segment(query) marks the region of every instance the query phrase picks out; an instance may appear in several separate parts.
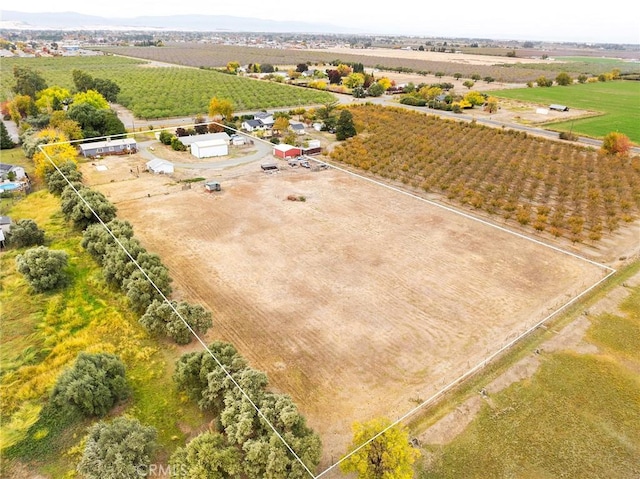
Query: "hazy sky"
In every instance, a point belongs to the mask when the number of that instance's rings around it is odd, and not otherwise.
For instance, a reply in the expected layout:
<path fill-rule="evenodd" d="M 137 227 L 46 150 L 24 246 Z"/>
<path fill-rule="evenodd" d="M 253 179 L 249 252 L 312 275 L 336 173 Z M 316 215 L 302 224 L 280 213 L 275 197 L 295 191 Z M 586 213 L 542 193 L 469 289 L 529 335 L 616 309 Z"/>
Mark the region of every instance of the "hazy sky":
<path fill-rule="evenodd" d="M 137 0 L 112 0 L 105 2 L 86 0 L 32 0 L 12 4 L 10 10 L 29 12 L 75 12 L 106 17 L 133 17 L 147 15 L 205 14 L 325 23 L 343 27 L 350 26 L 369 33 L 393 33 L 415 35 L 573 41 L 603 43 L 640 43 L 640 3 L 636 0 L 609 0 L 605 2 L 575 2 L 564 0 L 535 0 L 516 2 L 509 0 L 489 0 L 479 1 L 459 0 L 452 3 L 406 0 L 399 3 L 391 2 L 328 0 L 315 1 L 305 0 L 246 0 L 234 2 L 220 0 L 193 2 Z"/>

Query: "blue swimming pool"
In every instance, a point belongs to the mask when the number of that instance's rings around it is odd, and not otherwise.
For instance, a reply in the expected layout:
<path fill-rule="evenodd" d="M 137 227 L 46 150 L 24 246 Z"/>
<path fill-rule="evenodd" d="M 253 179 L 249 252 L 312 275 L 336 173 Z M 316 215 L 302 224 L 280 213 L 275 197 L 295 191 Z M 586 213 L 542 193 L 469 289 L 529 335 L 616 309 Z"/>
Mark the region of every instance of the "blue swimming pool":
<path fill-rule="evenodd" d="M 19 188 L 20 187 L 20 183 L 8 182 L 4 183 L 0 183 L 0 191 L 11 191 Z"/>

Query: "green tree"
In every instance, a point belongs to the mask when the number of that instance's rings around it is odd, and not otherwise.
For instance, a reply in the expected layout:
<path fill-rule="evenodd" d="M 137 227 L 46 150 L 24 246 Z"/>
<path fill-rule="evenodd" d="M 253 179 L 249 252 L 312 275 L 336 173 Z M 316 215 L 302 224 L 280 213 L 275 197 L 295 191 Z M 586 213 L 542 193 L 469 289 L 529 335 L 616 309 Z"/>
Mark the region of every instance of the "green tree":
<path fill-rule="evenodd" d="M 104 278 L 107 282 L 120 288 L 122 288 L 124 281 L 138 268 L 133 261 L 142 253 L 146 251 L 135 237 L 129 238 L 119 238 L 119 244 L 114 242 L 106 243 L 105 251 L 102 257 L 102 269 Z"/>
<path fill-rule="evenodd" d="M 79 410 L 84 416 L 104 416 L 119 401 L 128 397 L 129 391 L 125 375 L 125 366 L 117 356 L 107 353 L 99 353 L 93 354 L 81 352 L 78 356 L 73 366 L 62 373 L 55 385 L 51 397 L 51 401 L 54 406 L 62 409 L 71 408 Z"/>
<path fill-rule="evenodd" d="M 228 389 L 228 377 L 209 353 L 204 351 L 183 354 L 176 363 L 174 378 L 178 389 L 185 392 L 191 399 L 197 402 L 200 409 L 210 411 L 219 414 L 224 407 L 224 397 Z M 247 363 L 232 344 L 219 341 L 215 341 L 207 347 L 223 366 L 228 373 L 234 376 L 247 367 Z"/>
<path fill-rule="evenodd" d="M 345 109 L 341 111 L 341 112 L 338 120 L 336 124 L 336 140 L 342 141 L 348 138 L 355 136 L 357 133 L 353 120 L 353 116 L 351 112 Z"/>
<path fill-rule="evenodd" d="M 82 181 L 83 177 L 81 172 L 77 167 L 77 163 L 73 160 L 63 162 L 58 165 L 58 169 L 52 168 L 47 170 L 44 177 L 48 190 L 53 194 L 57 196 L 61 195 L 63 191 L 70 183 L 79 188 L 82 186 Z"/>
<path fill-rule="evenodd" d="M 106 224 L 108 231 L 101 223 L 95 223 L 87 227 L 84 232 L 81 244 L 85 249 L 100 265 L 104 265 L 104 258 L 107 252 L 110 247 L 117 246 L 114 237 L 121 241 L 128 240 L 133 237 L 133 227 L 128 221 L 122 220 L 116 218 Z"/>
<path fill-rule="evenodd" d="M 340 469 L 345 473 L 356 473 L 359 479 L 411 479 L 413 475 L 413 469 L 412 465 L 420 455 L 419 451 L 411 446 L 406 428 L 397 425 L 388 429 L 382 434 L 369 442 L 343 461 L 340 465 Z M 363 423 L 356 423 L 353 427 L 354 434 L 350 449 L 356 449 L 390 426 L 391 422 L 383 418 L 379 418 Z"/>
<path fill-rule="evenodd" d="M 573 79 L 566 72 L 562 72 L 557 75 L 555 80 L 558 86 L 565 86 L 573 84 Z"/>
<path fill-rule="evenodd" d="M 110 109 L 101 109 L 89 103 L 73 103 L 67 113 L 68 117 L 78 123 L 82 129 L 84 138 L 89 138 L 121 135 L 127 132 L 125 127 L 114 111 Z"/>
<path fill-rule="evenodd" d="M 137 479 L 144 476 L 144 472 L 148 470 L 154 448 L 157 435 L 156 431 L 153 427 L 145 426 L 136 419 L 125 417 L 118 417 L 109 423 L 100 421 L 89 429 L 82 457 L 77 467 L 78 471 L 87 479 Z"/>
<path fill-rule="evenodd" d="M 94 83 L 95 90 L 99 92 L 108 102 L 117 102 L 117 96 L 121 90 L 117 83 L 109 79 L 105 79 L 97 78 Z"/>
<path fill-rule="evenodd" d="M 100 192 L 87 187 L 82 187 L 76 191 L 72 187 L 68 186 L 63 191 L 61 195 L 61 209 L 66 219 L 72 221 L 77 228 L 84 231 L 90 224 L 99 222 L 98 217 L 105 223 L 110 221 L 115 218 L 117 208 Z"/>
<path fill-rule="evenodd" d="M 85 92 L 92 89 L 95 89 L 95 85 L 93 77 L 87 73 L 81 70 L 74 69 L 72 72 L 72 78 L 77 92 Z"/>
<path fill-rule="evenodd" d="M 0 122 L 0 150 L 11 149 L 15 147 L 16 145 L 11 138 L 5 126 L 4 122 Z"/>
<path fill-rule="evenodd" d="M 185 324 L 185 320 L 197 334 L 204 334 L 212 325 L 211 313 L 199 305 L 192 305 L 186 302 L 182 302 L 178 303 L 174 301 L 169 304 L 163 301 L 154 301 L 149 305 L 144 314 L 140 319 L 141 324 L 152 333 L 171 337 L 177 344 L 188 344 L 193 340 L 193 336 Z"/>
<path fill-rule="evenodd" d="M 24 275 L 26 280 L 37 293 L 48 291 L 64 285 L 67 280 L 66 268 L 68 260 L 68 256 L 66 252 L 59 250 L 51 250 L 42 245 L 28 250 L 23 254 L 16 257 L 17 271 Z"/>
<path fill-rule="evenodd" d="M 369 87 L 367 91 L 369 95 L 373 97 L 377 97 L 381 96 L 384 92 L 384 89 L 382 85 L 378 82 L 373 82 Z"/>
<path fill-rule="evenodd" d="M 229 445 L 223 435 L 215 432 L 204 432 L 193 439 L 184 447 L 177 449 L 170 458 L 169 464 L 173 472 L 172 477 L 180 478 L 189 477 L 193 478 L 224 479 L 234 477 L 238 477 L 242 470 L 242 456 L 240 451 L 235 445 Z"/>
<path fill-rule="evenodd" d="M 137 261 L 144 273 L 138 268 L 134 269 L 130 276 L 123 280 L 122 285 L 122 289 L 129 300 L 130 306 L 136 313 L 143 314 L 153 301 L 163 299 L 162 294 L 166 297 L 170 295 L 172 290 L 171 285 L 172 279 L 169 274 L 168 269 L 161 262 L 159 256 L 151 253 L 144 252 L 138 255 Z M 175 335 L 180 336 L 176 330 Z"/>
<path fill-rule="evenodd" d="M 463 82 L 463 86 L 464 86 L 469 89 L 471 89 L 475 84 L 476 83 L 470 80 L 467 80 Z"/>
<path fill-rule="evenodd" d="M 25 95 L 31 97 L 34 101 L 38 92 L 47 88 L 47 84 L 45 80 L 39 72 L 28 67 L 24 67 L 15 65 L 13 67 L 13 74 L 16 82 L 13 88 L 14 92 L 19 95 Z"/>
<path fill-rule="evenodd" d="M 35 221 L 31 219 L 20 219 L 13 224 L 7 236 L 7 242 L 12 246 L 19 248 L 38 245 L 43 245 L 45 238 L 45 234 L 44 230 L 40 229 Z"/>

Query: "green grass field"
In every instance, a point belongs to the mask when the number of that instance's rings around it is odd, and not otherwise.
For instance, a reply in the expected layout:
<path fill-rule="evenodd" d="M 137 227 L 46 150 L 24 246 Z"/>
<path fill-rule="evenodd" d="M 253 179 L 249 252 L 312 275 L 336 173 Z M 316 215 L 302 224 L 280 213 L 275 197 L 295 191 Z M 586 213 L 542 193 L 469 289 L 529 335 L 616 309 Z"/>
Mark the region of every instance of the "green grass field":
<path fill-rule="evenodd" d="M 572 131 L 580 135 L 597 138 L 601 138 L 613 131 L 624 133 L 636 144 L 640 144 L 640 82 L 627 81 L 604 82 L 577 84 L 565 87 L 557 86 L 546 88 L 530 88 L 494 91 L 492 95 L 501 98 L 507 98 L 533 102 L 545 105 L 552 104 L 563 104 L 572 108 L 589 110 L 600 113 L 601 115 L 588 118 L 547 124 L 551 129 L 559 131 Z"/>
<path fill-rule="evenodd" d="M 330 93 L 225 74 L 215 71 L 193 68 L 143 66 L 148 61 L 112 56 L 3 59 L 0 74 L 0 99 L 4 100 L 10 96 L 14 80 L 12 72 L 13 65 L 26 66 L 40 71 L 50 86 L 57 85 L 73 90 L 72 70 L 81 69 L 96 78 L 107 78 L 116 82 L 121 89 L 117 102 L 132 110 L 137 117 L 151 119 L 206 114 L 212 96 L 232 100 L 236 111 L 291 107 L 326 103 L 334 98 Z"/>
<path fill-rule="evenodd" d="M 174 362 L 181 353 L 175 346 L 159 342 L 149 336 L 129 309 L 123 296 L 106 285 L 99 267 L 80 245 L 81 234 L 70 227 L 60 213 L 60 200 L 42 189 L 10 205 L 5 204 L 3 213 L 15 219 L 31 218 L 46 232 L 46 247 L 65 250 L 70 257 L 68 272 L 71 283 L 63 289 L 45 294 L 33 294 L 23 277 L 16 270 L 14 258 L 24 250 L 8 249 L 0 257 L 2 320 L 0 324 L 0 418 L 3 426 L 0 434 L 1 474 L 6 474 L 14 459 L 29 463 L 33 469 L 50 477 L 61 477 L 74 468 L 78 456 L 70 455 L 84 435 L 86 427 L 95 421 L 74 418 L 61 422 L 54 420 L 44 405 L 59 374 L 72 364 L 80 351 L 109 352 L 119 355 L 127 366 L 127 377 L 133 396 L 111 414 L 128 414 L 157 429 L 159 446 L 156 460 L 165 460 L 176 447 L 184 443 L 185 430 L 198 429 L 208 421 L 192 402 L 184 400 L 175 390 L 171 376 Z"/>
<path fill-rule="evenodd" d="M 541 355 L 542 364 L 533 377 L 516 383 L 499 393 L 490 395 L 490 403 L 483 404 L 481 411 L 463 433 L 446 446 L 425 446 L 425 460 L 419 468 L 419 479 L 444 478 L 501 478 L 508 477 L 549 479 L 563 477 L 632 479 L 640 476 L 640 355 L 640 287 L 636 286 L 622 303 L 618 314 L 609 313 L 590 317 L 591 325 L 586 336 L 587 341 L 598 348 L 596 353 L 589 354 L 564 351 Z"/>

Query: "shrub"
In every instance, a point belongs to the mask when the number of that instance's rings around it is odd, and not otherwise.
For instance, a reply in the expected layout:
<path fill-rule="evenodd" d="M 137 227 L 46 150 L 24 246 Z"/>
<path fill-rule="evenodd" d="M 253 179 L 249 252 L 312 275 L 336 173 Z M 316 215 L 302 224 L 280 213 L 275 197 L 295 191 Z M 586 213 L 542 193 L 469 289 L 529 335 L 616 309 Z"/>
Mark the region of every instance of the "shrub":
<path fill-rule="evenodd" d="M 66 252 L 58 250 L 51 250 L 43 246 L 39 246 L 26 251 L 23 255 L 17 255 L 16 262 L 18 271 L 25 276 L 31 287 L 37 292 L 45 292 L 56 288 L 65 284 L 67 277 L 65 271 L 68 260 L 68 256 Z"/>
<path fill-rule="evenodd" d="M 411 95 L 405 95 L 407 96 L 403 96 L 400 100 L 400 103 L 403 104 L 415 106 L 424 106 L 427 104 L 427 100 Z"/>
<path fill-rule="evenodd" d="M 165 145 L 171 145 L 172 140 L 174 136 L 174 135 L 169 132 L 165 130 L 164 130 L 160 132 L 159 137 L 159 141 Z"/>
<path fill-rule="evenodd" d="M 87 479 L 116 479 L 146 477 L 157 434 L 153 427 L 143 425 L 136 419 L 124 417 L 117 417 L 110 424 L 102 421 L 89 428 L 83 455 L 76 469 Z"/>
<path fill-rule="evenodd" d="M 37 245 L 41 245 L 44 243 L 45 235 L 44 230 L 40 229 L 34 221 L 30 219 L 23 219 L 15 222 L 10 231 L 7 238 L 9 244 L 18 248 Z"/>
<path fill-rule="evenodd" d="M 559 134 L 559 138 L 564 140 L 573 141 L 577 141 L 579 137 L 578 136 L 578 135 L 571 132 L 560 132 Z"/>
<path fill-rule="evenodd" d="M 74 365 L 60 376 L 52 392 L 51 401 L 53 405 L 64 409 L 69 408 L 77 409 L 86 416 L 103 416 L 120 400 L 128 397 L 129 391 L 125 376 L 125 366 L 117 356 L 107 353 L 90 354 L 82 352 L 78 357 Z"/>
<path fill-rule="evenodd" d="M 178 137 L 173 137 L 171 140 L 171 146 L 173 150 L 178 151 L 186 151 L 187 147 L 180 141 Z"/>

